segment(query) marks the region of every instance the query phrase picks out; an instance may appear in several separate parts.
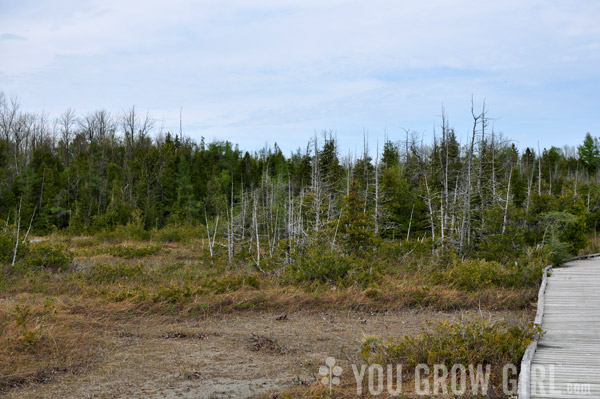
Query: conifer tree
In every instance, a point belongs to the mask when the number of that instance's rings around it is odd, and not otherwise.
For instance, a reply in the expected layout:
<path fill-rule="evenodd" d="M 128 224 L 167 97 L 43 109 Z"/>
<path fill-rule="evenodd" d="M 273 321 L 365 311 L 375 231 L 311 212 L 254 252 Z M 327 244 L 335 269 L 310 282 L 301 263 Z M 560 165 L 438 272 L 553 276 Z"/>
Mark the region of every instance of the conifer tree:
<path fill-rule="evenodd" d="M 364 200 L 361 195 L 362 191 L 357 180 L 352 180 L 350 187 L 349 193 L 344 199 L 344 204 L 340 221 L 340 230 L 343 236 L 343 242 L 346 249 L 350 252 L 358 254 L 366 252 L 373 248 L 375 241 L 372 218 L 367 212 L 363 212 L 363 208 Z"/>
<path fill-rule="evenodd" d="M 578 146 L 578 154 L 581 161 L 590 174 L 596 171 L 600 160 L 600 147 L 597 139 L 593 138 L 589 132 L 588 132 L 585 137 L 584 141 L 582 145 Z"/>

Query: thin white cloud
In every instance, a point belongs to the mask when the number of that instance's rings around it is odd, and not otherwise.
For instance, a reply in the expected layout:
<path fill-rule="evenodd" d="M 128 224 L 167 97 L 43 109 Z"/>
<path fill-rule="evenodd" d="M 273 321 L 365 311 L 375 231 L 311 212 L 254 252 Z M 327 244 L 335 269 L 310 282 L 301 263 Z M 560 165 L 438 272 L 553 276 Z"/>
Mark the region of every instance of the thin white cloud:
<path fill-rule="evenodd" d="M 0 40 L 27 40 L 25 37 L 9 33 L 4 33 L 0 34 Z"/>
<path fill-rule="evenodd" d="M 554 101 L 548 91 L 576 98 L 565 91 L 579 88 L 573 81 L 587 80 L 587 87 L 599 87 L 598 64 L 600 56 L 600 4 L 596 1 L 569 1 L 507 0 L 499 3 L 467 0 L 409 2 L 393 0 L 350 1 L 336 0 L 293 1 L 289 0 L 151 1 L 94 0 L 90 1 L 62 0 L 50 3 L 35 1 L 3 10 L 0 21 L 3 31 L 28 40 L 0 40 L 0 89 L 13 90 L 39 108 L 75 106 L 83 111 L 102 106 L 116 112 L 133 104 L 153 110 L 175 126 L 180 105 L 184 107 L 190 126 L 202 127 L 218 134 L 231 134 L 233 128 L 255 132 L 269 126 L 294 129 L 335 128 L 351 124 L 399 126 L 403 121 L 393 121 L 394 115 L 430 127 L 441 103 L 464 106 L 472 93 L 499 103 L 498 110 L 519 113 L 513 104 L 529 104 L 544 113 L 544 101 Z M 546 109 L 558 107 L 546 104 Z"/>

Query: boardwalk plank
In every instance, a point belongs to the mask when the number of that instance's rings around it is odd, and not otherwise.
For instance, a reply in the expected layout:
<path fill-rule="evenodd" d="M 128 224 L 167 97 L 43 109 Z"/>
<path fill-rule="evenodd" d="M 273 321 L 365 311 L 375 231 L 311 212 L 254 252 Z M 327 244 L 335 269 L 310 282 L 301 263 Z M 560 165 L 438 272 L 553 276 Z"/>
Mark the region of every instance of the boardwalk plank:
<path fill-rule="evenodd" d="M 600 397 L 600 259 L 594 258 L 569 263 L 564 267 L 551 269 L 544 295 L 542 329 L 546 332 L 540 339 L 531 364 L 531 398 L 547 399 L 570 398 L 576 399 L 583 398 Z"/>

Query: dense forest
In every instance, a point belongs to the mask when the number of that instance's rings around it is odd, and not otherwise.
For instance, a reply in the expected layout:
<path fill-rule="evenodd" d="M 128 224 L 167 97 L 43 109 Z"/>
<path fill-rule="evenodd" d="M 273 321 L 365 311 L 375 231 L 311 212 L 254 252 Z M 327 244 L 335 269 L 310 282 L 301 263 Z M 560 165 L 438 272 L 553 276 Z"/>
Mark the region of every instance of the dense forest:
<path fill-rule="evenodd" d="M 588 133 L 578 147 L 522 149 L 492 129 L 484 104 L 480 112 L 472 108 L 472 129 L 461 134 L 467 141 L 460 143 L 444 112 L 429 144 L 419 134 L 407 131 L 397 138 L 386 137 L 380 148 L 364 148 L 361 154 L 341 155 L 336 137 L 327 131 L 309 139 L 306 147 L 285 156 L 277 145 L 249 153 L 226 141 L 196 142 L 180 132 L 158 132 L 151 117 L 133 108 L 118 116 L 102 110 L 82 116 L 69 109 L 53 121 L 47 115 L 20 111 L 19 102 L 0 92 L 0 210 L 3 234 L 17 241 L 31 234 L 40 235 L 58 231 L 76 235 L 106 232 L 127 224 L 139 227 L 141 233 L 170 226 L 202 226 L 211 253 L 218 246 L 230 259 L 243 252 L 260 268 L 274 256 L 287 264 L 295 252 L 317 243 L 354 255 L 372 252 L 379 242 L 389 240 L 427 240 L 437 254 L 450 251 L 458 256 L 477 256 L 500 261 L 516 251 L 547 246 L 555 253 L 575 253 L 586 245 L 586 237 L 600 227 L 599 141 Z"/>

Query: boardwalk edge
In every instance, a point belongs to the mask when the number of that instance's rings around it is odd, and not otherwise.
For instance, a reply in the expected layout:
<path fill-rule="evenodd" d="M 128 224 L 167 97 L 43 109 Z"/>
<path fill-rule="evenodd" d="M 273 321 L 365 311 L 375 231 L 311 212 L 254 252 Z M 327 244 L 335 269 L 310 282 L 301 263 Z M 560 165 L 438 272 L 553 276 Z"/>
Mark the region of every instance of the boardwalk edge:
<path fill-rule="evenodd" d="M 520 372 L 518 380 L 518 399 L 530 399 L 531 365 L 541 334 L 537 332 L 533 340 L 527 348 L 522 359 L 521 364 Z M 543 270 L 543 276 L 538 295 L 537 310 L 534 322 L 537 325 L 541 327 L 544 313 L 545 292 L 549 273 L 552 269 L 554 265 L 548 265 Z M 569 259 L 563 264 L 565 265 L 570 262 L 592 258 L 596 257 L 600 257 L 600 253 L 584 255 Z"/>

